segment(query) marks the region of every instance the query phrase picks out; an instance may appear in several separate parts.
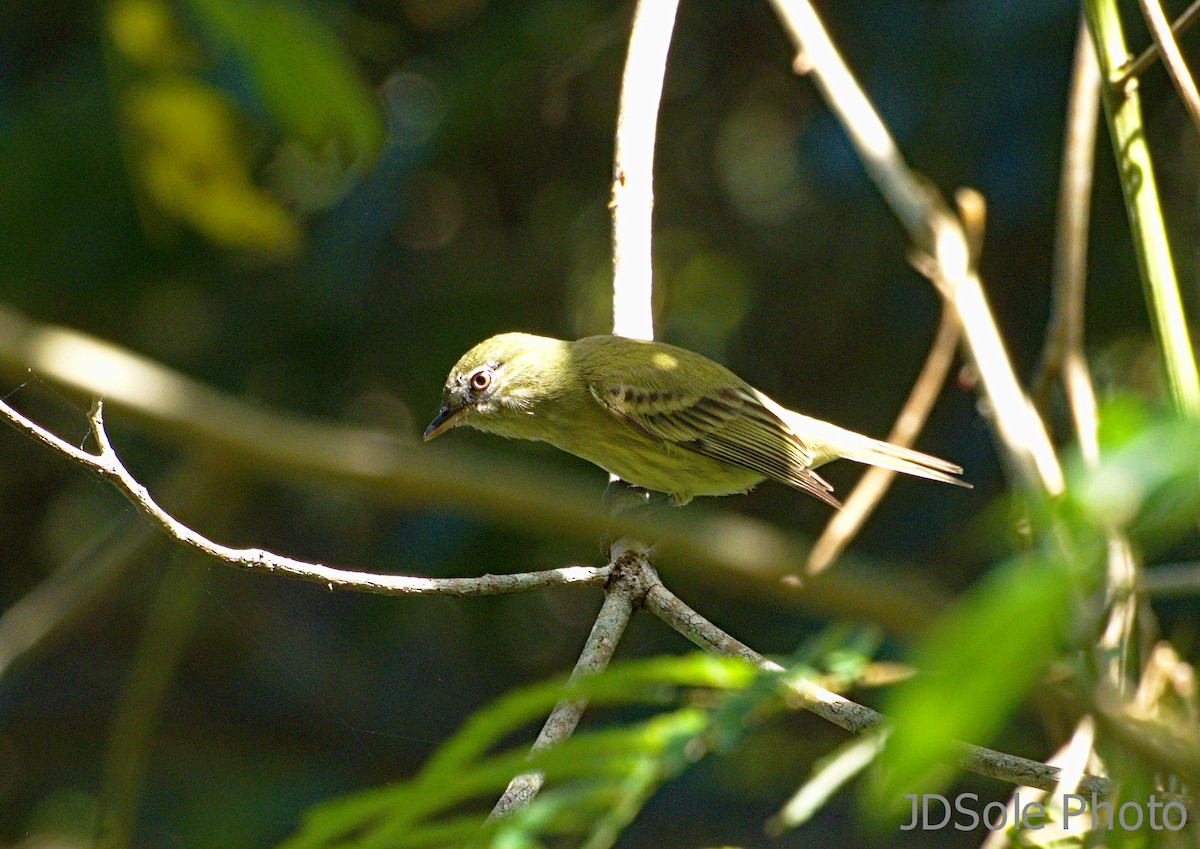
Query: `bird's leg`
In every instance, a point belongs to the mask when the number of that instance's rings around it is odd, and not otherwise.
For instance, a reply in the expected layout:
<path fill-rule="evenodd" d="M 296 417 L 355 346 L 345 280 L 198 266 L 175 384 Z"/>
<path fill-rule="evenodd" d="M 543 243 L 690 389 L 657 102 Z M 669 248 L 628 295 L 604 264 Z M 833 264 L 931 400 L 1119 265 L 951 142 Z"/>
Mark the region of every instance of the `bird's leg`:
<path fill-rule="evenodd" d="M 609 516 L 614 518 L 618 517 L 643 515 L 657 509 L 669 496 L 629 484 L 617 477 L 611 477 L 602 497 L 603 503 Z M 602 550 L 607 557 L 611 548 L 619 535 L 611 528 L 604 535 L 601 541 Z"/>
<path fill-rule="evenodd" d="M 638 511 L 653 502 L 655 494 L 648 490 L 629 484 L 618 478 L 611 476 L 602 498 L 603 503 L 610 517 Z"/>

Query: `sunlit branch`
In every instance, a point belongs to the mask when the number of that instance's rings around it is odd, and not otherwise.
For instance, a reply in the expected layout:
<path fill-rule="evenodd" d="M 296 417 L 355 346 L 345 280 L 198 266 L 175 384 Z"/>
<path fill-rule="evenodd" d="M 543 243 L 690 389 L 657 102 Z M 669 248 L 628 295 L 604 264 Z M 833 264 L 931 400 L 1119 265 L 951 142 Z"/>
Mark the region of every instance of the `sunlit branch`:
<path fill-rule="evenodd" d="M 948 302 L 944 307 L 938 329 L 924 365 L 887 439 L 890 443 L 911 447 L 939 396 L 953 361 L 960 335 L 957 317 Z M 814 574 L 823 571 L 838 557 L 857 533 L 886 492 L 897 473 L 875 466 L 869 468 L 843 503 L 842 509 L 835 513 L 810 551 L 807 563 L 807 571 Z"/>
<path fill-rule="evenodd" d="M 1200 129 L 1200 93 L 1181 53 L 1171 26 L 1168 21 L 1160 3 L 1156 0 L 1139 0 L 1143 13 L 1167 71 L 1196 129 Z"/>
<path fill-rule="evenodd" d="M 1158 60 L 1160 54 L 1158 44 L 1152 43 L 1135 59 L 1120 68 L 1121 75 L 1116 84 L 1122 87 L 1130 80 L 1139 76 L 1149 69 L 1154 62 Z M 1200 0 L 1195 1 L 1181 14 L 1171 26 L 1171 31 L 1175 37 L 1179 37 L 1189 29 L 1200 17 Z"/>
<path fill-rule="evenodd" d="M 929 258 L 922 268 L 957 311 L 967 345 L 979 371 L 982 385 L 992 402 L 996 430 L 1026 482 L 1056 496 L 1064 490 L 1062 472 L 1044 424 L 1018 382 L 978 277 L 972 236 L 929 181 L 908 167 L 892 137 L 840 56 L 808 0 L 773 0 L 773 6 L 797 48 L 796 71 L 809 75 L 845 129 L 866 170 L 909 235 L 915 253 Z"/>
<path fill-rule="evenodd" d="M 605 599 L 570 678 L 573 682 L 580 676 L 598 673 L 606 668 L 635 609 L 641 605 L 646 589 L 644 580 L 649 566 L 645 550 L 622 541 L 614 546 L 609 567 L 614 573 L 606 591 Z M 564 699 L 557 704 L 547 719 L 531 749 L 531 754 L 544 750 L 569 738 L 579 723 L 587 704 L 585 699 Z M 542 772 L 531 772 L 514 777 L 493 809 L 491 817 L 504 816 L 528 804 L 540 790 L 544 780 Z"/>
<path fill-rule="evenodd" d="M 653 341 L 653 278 L 652 255 L 653 175 L 656 130 L 667 58 L 678 4 L 677 0 L 640 0 L 635 9 L 622 84 L 615 143 L 612 199 L 613 229 L 613 334 Z M 603 605 L 571 678 L 604 669 L 644 591 L 637 578 L 650 570 L 644 545 L 623 540 L 613 548 L 613 573 Z M 553 709 L 531 750 L 538 752 L 569 738 L 579 722 L 587 703 L 581 700 L 563 700 Z M 543 781 L 542 773 L 533 772 L 514 777 L 492 811 L 492 817 L 503 816 L 527 805 L 539 791 Z M 618 568 L 626 552 L 642 569 Z"/>
<path fill-rule="evenodd" d="M 652 584 L 645 598 L 645 606 L 690 641 L 706 651 L 747 660 L 765 670 L 776 672 L 784 671 L 782 666 L 764 657 L 720 629 L 682 602 L 660 583 Z M 1050 790 L 1057 786 L 1061 773 L 1057 767 L 977 746 L 959 743 L 955 764 L 967 771 L 1016 784 Z M 884 727 L 888 719 L 873 709 L 849 700 L 805 678 L 788 681 L 805 709 L 853 734 Z M 1080 779 L 1081 792 L 1106 797 L 1114 792 L 1114 785 L 1108 778 L 1088 775 Z"/>
<path fill-rule="evenodd" d="M 1096 402 L 1084 354 L 1084 299 L 1086 283 L 1088 236 L 1094 165 L 1094 153 L 1100 108 L 1100 72 L 1085 21 L 1081 19 L 1077 35 L 1068 101 L 1056 221 L 1050 319 L 1040 364 L 1034 380 L 1034 395 L 1044 399 L 1052 380 L 1062 379 L 1084 457 L 1090 464 L 1098 461 Z"/>
<path fill-rule="evenodd" d="M 615 143 L 612 197 L 614 278 L 613 285 L 613 331 L 616 335 L 649 340 L 654 339 L 652 297 L 653 266 L 652 261 L 653 172 L 656 131 L 666 65 L 679 0 L 641 0 L 635 10 L 622 84 Z"/>
<path fill-rule="evenodd" d="M 175 518 L 158 505 L 146 488 L 129 473 L 112 447 L 104 427 L 102 404 L 96 403 L 91 414 L 92 433 L 100 450 L 95 454 L 73 446 L 25 417 L 5 402 L 0 401 L 0 416 L 44 444 L 108 480 L 130 501 L 174 539 L 243 570 L 277 574 L 326 586 L 330 590 L 349 590 L 386 595 L 444 595 L 462 598 L 522 591 L 546 586 L 577 583 L 599 585 L 607 581 L 607 568 L 573 566 L 537 572 L 473 577 L 431 578 L 379 574 L 339 569 L 288 558 L 257 548 L 236 549 L 215 543 Z"/>
<path fill-rule="evenodd" d="M 421 448 L 385 431 L 310 419 L 229 395 L 118 345 L 70 328 L 34 322 L 0 305 L 0 374 L 29 375 L 79 395 L 105 398 L 105 407 L 162 441 L 210 454 L 245 474 L 351 489 L 380 503 L 410 509 L 453 510 L 540 537 L 555 534 L 591 544 L 605 534 L 656 540 L 656 563 L 685 568 L 691 580 L 725 587 L 728 591 L 776 605 L 792 605 L 820 615 L 869 620 L 899 635 L 917 630 L 945 604 L 944 594 L 934 583 L 900 562 L 889 569 L 859 554 L 842 558 L 841 567 L 799 587 L 781 586 L 781 578 L 799 573 L 808 553 L 807 541 L 765 522 L 702 507 L 613 516 L 604 511 L 596 487 L 588 487 L 581 478 L 512 462 L 459 447 L 452 450 Z M 907 590 L 903 598 L 895 597 L 893 572 L 906 574 Z"/>
<path fill-rule="evenodd" d="M 104 430 L 101 405 L 92 412 L 93 434 L 101 450 L 96 455 L 78 448 L 31 422 L 0 400 L 0 417 L 114 484 L 134 504 L 176 540 L 237 567 L 326 584 L 334 588 L 395 595 L 428 594 L 468 597 L 571 583 L 595 585 L 611 583 L 610 596 L 619 590 L 619 598 L 605 605 L 610 612 L 599 618 L 577 667 L 580 675 L 605 666 L 631 611 L 641 604 L 699 647 L 718 654 L 745 658 L 776 672 L 780 668 L 713 625 L 670 593 L 657 577 L 640 547 L 628 544 L 614 546 L 613 564 L 599 568 L 578 566 L 516 575 L 489 575 L 478 578 L 425 579 L 350 572 L 284 558 L 258 549 L 231 549 L 213 543 L 167 514 L 150 498 L 144 487 L 132 478 L 116 456 Z M 1037 787 L 1051 787 L 1057 771 L 1045 765 L 978 747 L 963 745 L 958 764 L 969 771 Z M 810 682 L 796 684 L 806 709 L 854 734 L 879 726 L 886 719 L 880 714 Z M 557 740 L 578 720 L 573 705 L 565 705 L 553 715 L 554 727 L 544 733 Z M 1106 779 L 1087 779 L 1082 787 L 1103 794 L 1110 790 Z"/>

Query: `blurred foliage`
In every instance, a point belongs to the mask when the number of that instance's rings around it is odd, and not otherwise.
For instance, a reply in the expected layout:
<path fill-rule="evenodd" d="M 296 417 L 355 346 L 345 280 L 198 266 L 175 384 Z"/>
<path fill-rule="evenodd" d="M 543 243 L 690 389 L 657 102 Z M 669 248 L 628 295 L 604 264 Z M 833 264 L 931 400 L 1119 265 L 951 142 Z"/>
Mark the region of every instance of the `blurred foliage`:
<path fill-rule="evenodd" d="M 301 223 L 280 200 L 254 184 L 250 154 L 237 105 L 197 74 L 198 68 L 213 64 L 222 51 L 210 49 L 205 63 L 203 46 L 188 38 L 165 0 L 111 0 L 107 7 L 108 30 L 113 50 L 113 77 L 121 104 L 132 168 L 147 199 L 157 210 L 191 225 L 218 246 L 287 256 L 300 248 Z M 212 35 L 217 47 L 228 44 L 253 81 L 259 102 L 291 145 L 285 148 L 311 171 L 331 161 L 345 173 L 361 174 L 374 162 L 382 142 L 383 125 L 373 95 L 336 41 L 300 8 L 286 3 L 224 0 L 196 0 L 191 5 Z M 337 181 L 348 190 L 349 181 Z"/>
<path fill-rule="evenodd" d="M 1074 685 L 1087 694 L 1097 688 L 1086 654 L 1104 629 L 1104 580 L 1111 533 L 1128 534 L 1137 552 L 1158 553 L 1195 535 L 1200 506 L 1200 431 L 1195 424 L 1125 397 L 1115 398 L 1101 409 L 1103 459 L 1096 469 L 1087 469 L 1077 456 L 1068 467 L 1067 495 L 1052 502 L 1034 498 L 1027 503 L 1026 519 L 1035 530 L 1035 548 L 996 567 L 923 636 L 911 652 L 911 663 L 921 674 L 897 686 L 885 700 L 884 711 L 894 720 L 869 804 L 898 817 L 905 808 L 904 793 L 942 793 L 955 773 L 949 765 L 957 740 L 990 743 L 1043 678 L 1050 665 L 1058 660 L 1070 667 Z M 1113 776 L 1127 780 L 1144 774 L 1144 764 L 1125 777 L 1118 768 Z M 1188 665 L 1180 662 L 1175 674 L 1190 674 Z"/>
<path fill-rule="evenodd" d="M 113 0 L 100 4 L 14 0 L 0 9 L 0 300 L 40 321 L 82 328 L 250 400 L 416 437 L 456 356 L 479 339 L 508 328 L 568 336 L 608 331 L 611 269 L 607 206 L 618 86 L 632 5 L 591 0 Z M 165 703 L 149 734 L 134 846 L 265 847 L 348 814 L 355 801 L 414 791 L 464 739 L 521 753 L 531 734 L 479 706 L 569 668 L 599 600 L 579 588 L 475 600 L 347 597 L 207 566 L 194 640 L 164 675 Z M 877 436 L 884 434 L 919 368 L 938 316 L 936 295 L 905 263 L 903 238 L 811 84 L 792 75 L 790 49 L 766 3 L 695 0 L 681 5 L 660 123 L 656 181 L 656 310 L 661 336 L 719 358 L 783 403 Z M 1070 498 L 1051 506 L 1008 491 L 966 369 L 940 400 L 920 447 L 963 464 L 973 492 L 900 481 L 855 544 L 878 557 L 915 564 L 953 590 L 973 587 L 912 654 L 923 673 L 894 691 L 896 776 L 924 776 L 954 735 L 1039 759 L 1060 742 L 1076 711 L 1036 693 L 1043 669 L 1086 692 L 1105 529 L 1126 529 L 1146 563 L 1197 560 L 1197 435 L 1169 418 L 1114 169 L 1102 146 L 1097 162 L 1087 310 L 1088 353 L 1102 398 L 1100 469 L 1069 464 Z M 1063 103 L 1078 6 L 1065 0 L 821 3 L 829 27 L 912 163 L 944 189 L 974 185 L 990 204 L 982 276 L 1019 374 L 1032 373 L 1043 341 Z M 801 785 L 822 795 L 778 845 L 862 846 L 861 814 L 833 776 L 846 736 L 807 716 L 778 715 L 750 729 L 716 724 L 762 694 L 754 686 L 716 699 L 616 709 L 577 742 L 596 757 L 564 766 L 645 766 L 633 806 L 613 822 L 625 847 L 761 845 L 763 825 Z M 162 550 L 141 553 L 87 611 L 0 679 L 0 844 L 90 845 L 109 764 L 110 728 L 162 582 Z M 386 509 L 322 481 L 301 489 L 224 467 L 243 504 L 218 498 L 196 513 L 220 540 L 368 570 L 440 575 L 543 568 L 599 559 L 597 547 L 519 535 L 463 515 Z M 0 610 L 89 548 L 131 515 L 112 491 L 18 437 L 0 440 Z M 1200 143 L 1159 69 L 1140 83 L 1186 308 L 1194 315 L 1200 274 Z M 741 597 L 737 580 L 675 572 L 663 578 L 702 613 L 760 651 L 785 653 L 823 624 Z M 1177 655 L 1162 697 L 1184 718 L 1195 702 L 1183 681 L 1200 648 L 1194 595 L 1146 602 Z M 67 437 L 83 440 L 87 400 L 64 395 L 10 362 L 0 393 Z M 202 446 L 170 446 L 109 420 L 124 457 L 153 492 Z M 829 514 L 780 487 L 767 486 L 720 506 L 815 534 Z M 471 445 L 577 470 L 603 486 L 602 474 L 545 447 L 454 434 Z M 631 656 L 682 653 L 684 641 L 637 616 L 621 648 Z M 562 786 L 522 820 L 530 831 L 577 811 L 576 836 L 597 823 Z M 712 758 L 662 767 L 675 744 L 717 727 L 733 729 Z M 1109 719 L 1123 730 L 1192 727 L 1165 710 Z M 978 835 L 949 831 L 888 840 L 895 846 L 977 846 Z M 1144 753 L 1106 749 L 1132 788 L 1147 773 Z M 1061 445 L 1074 441 L 1063 400 L 1052 398 L 1049 421 Z M 843 493 L 857 472 L 834 466 L 827 475 Z M 847 679 L 875 648 L 849 647 Z M 984 800 L 1006 799 L 1009 788 L 985 783 Z M 887 640 L 879 656 L 895 660 L 904 648 Z M 1147 43 L 1130 7 L 1130 40 Z"/>
<path fill-rule="evenodd" d="M 137 161 L 136 166 L 143 190 L 162 212 L 189 223 L 218 245 L 286 254 L 296 251 L 300 237 L 297 223 L 278 201 L 257 190 L 249 180 L 247 157 L 236 141 L 234 115 L 228 104 L 210 88 L 181 79 L 154 83 L 127 91 L 124 111 Z"/>
<path fill-rule="evenodd" d="M 701 757 L 724 728 L 734 728 L 777 687 L 757 687 L 752 703 L 703 699 L 628 725 L 580 733 L 558 746 L 530 756 L 525 744 L 493 756 L 486 751 L 508 735 L 547 715 L 560 699 L 587 699 L 592 708 L 670 703 L 678 689 L 744 690 L 755 678 L 755 670 L 745 662 L 701 656 L 627 662 L 567 684 L 559 680 L 516 690 L 478 712 L 427 763 L 412 781 L 330 801 L 310 811 L 300 832 L 282 845 L 286 849 L 325 849 L 329 847 L 438 846 L 473 843 L 497 847 L 530 847 L 540 845 L 540 837 L 575 835 L 590 849 L 608 849 L 660 782 L 676 774 Z M 547 787 L 532 806 L 484 824 L 480 815 L 455 813 L 468 801 L 493 804 L 514 775 L 532 771 L 543 772 Z"/>
<path fill-rule="evenodd" d="M 788 688 L 801 679 L 827 674 L 848 686 L 866 669 L 873 635 L 832 627 L 795 653 L 786 671 L 763 673 L 741 660 L 700 655 L 622 662 L 573 681 L 555 680 L 514 690 L 480 710 L 433 755 L 412 780 L 328 801 L 308 812 L 301 830 L 282 845 L 282 849 L 365 849 L 388 846 L 445 846 L 536 847 L 549 837 L 593 849 L 610 848 L 663 782 L 676 778 L 709 754 L 736 750 L 768 719 L 799 706 L 799 700 L 788 696 Z M 524 744 L 497 754 L 487 754 L 498 743 L 548 714 L 560 699 L 587 699 L 590 711 L 648 707 L 661 709 L 646 718 L 578 733 L 549 750 L 530 754 Z M 531 805 L 500 818 L 486 820 L 482 813 L 461 813 L 467 806 L 490 808 L 515 774 L 541 771 L 546 785 Z"/>

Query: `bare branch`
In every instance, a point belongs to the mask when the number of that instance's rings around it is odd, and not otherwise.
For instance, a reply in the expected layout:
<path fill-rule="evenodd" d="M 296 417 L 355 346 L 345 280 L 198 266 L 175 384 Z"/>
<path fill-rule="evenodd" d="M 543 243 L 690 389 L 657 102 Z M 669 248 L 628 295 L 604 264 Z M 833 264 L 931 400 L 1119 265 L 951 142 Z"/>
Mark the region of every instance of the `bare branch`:
<path fill-rule="evenodd" d="M 715 626 L 672 594 L 665 586 L 658 582 L 651 586 L 645 597 L 645 607 L 701 649 L 718 654 L 745 659 L 767 671 L 782 672 L 784 667 L 764 657 Z M 966 771 L 1020 785 L 1052 791 L 1058 784 L 1062 770 L 1056 767 L 982 747 L 959 743 L 956 764 Z M 847 699 L 806 679 L 788 681 L 807 710 L 854 735 L 885 726 L 886 717 L 870 708 Z M 1108 797 L 1116 789 L 1111 781 L 1103 777 L 1086 775 L 1079 782 L 1080 791 L 1086 794 L 1094 792 L 1101 797 Z M 1192 801 L 1180 798 L 1189 808 Z"/>
<path fill-rule="evenodd" d="M 1158 44 L 1151 44 L 1138 57 L 1121 69 L 1121 77 L 1116 84 L 1123 87 L 1130 80 L 1143 74 L 1158 60 Z M 1171 25 L 1171 31 L 1174 35 L 1179 36 L 1187 32 L 1196 21 L 1200 19 L 1200 0 L 1195 0 Z"/>
<path fill-rule="evenodd" d="M 60 388 L 88 397 L 104 397 L 105 408 L 169 443 L 210 453 L 248 475 L 352 488 L 362 496 L 406 509 L 434 505 L 537 535 L 556 534 L 591 543 L 605 534 L 656 540 L 656 562 L 665 568 L 680 566 L 693 581 L 717 585 L 744 598 L 797 607 L 819 615 L 874 621 L 897 635 L 919 630 L 946 603 L 942 589 L 902 562 L 891 568 L 858 554 L 799 590 L 780 581 L 801 571 L 808 549 L 807 541 L 765 522 L 696 505 L 689 509 L 611 516 L 601 507 L 597 489 L 583 484 L 583 478 L 517 464 L 463 448 L 416 447 L 389 433 L 308 419 L 228 395 L 112 343 L 69 328 L 36 323 L 0 305 L 0 373 L 27 375 L 31 372 Z M 907 592 L 899 599 L 893 590 L 896 573 L 906 575 Z"/>
<path fill-rule="evenodd" d="M 1183 59 L 1183 54 L 1179 52 L 1179 46 L 1175 41 L 1175 36 L 1158 0 L 1138 0 L 1150 30 L 1171 80 L 1196 129 L 1200 129 L 1200 91 L 1196 91 L 1196 82 Z"/>
<path fill-rule="evenodd" d="M 777 13 L 795 43 L 799 56 L 795 65 L 798 72 L 809 74 L 851 139 L 866 170 L 910 236 L 915 252 L 930 258 L 924 266 L 938 289 L 951 300 L 959 316 L 967 344 L 979 370 L 982 385 L 992 402 L 998 434 L 1027 483 L 1054 495 L 1063 492 L 1064 484 L 1061 468 L 1045 427 L 1016 378 L 976 270 L 972 237 L 929 181 L 908 167 L 895 143 L 834 46 L 808 0 L 772 0 Z"/>
<path fill-rule="evenodd" d="M 608 578 L 608 568 L 573 566 L 538 572 L 458 578 L 429 578 L 378 574 L 338 569 L 288 558 L 257 548 L 235 549 L 213 542 L 173 517 L 157 504 L 144 486 L 128 472 L 113 449 L 104 427 L 102 403 L 95 404 L 91 416 L 92 431 L 100 450 L 96 455 L 75 447 L 28 419 L 5 402 L 0 401 L 0 416 L 54 450 L 65 455 L 109 481 L 132 503 L 165 530 L 169 536 L 210 556 L 245 570 L 285 575 L 291 578 L 323 584 L 330 590 L 340 589 L 386 595 L 446 595 L 460 598 L 516 592 L 547 586 L 576 583 L 602 585 Z"/>
<path fill-rule="evenodd" d="M 1095 427 L 1095 402 L 1083 355 L 1084 298 L 1086 282 L 1088 236 L 1095 147 L 1100 107 L 1100 72 L 1086 23 L 1081 17 L 1076 42 L 1068 102 L 1058 202 L 1049 328 L 1034 383 L 1034 396 L 1044 400 L 1052 380 L 1062 377 L 1085 457 L 1098 457 Z"/>
<path fill-rule="evenodd" d="M 1052 378 L 1062 379 L 1083 458 L 1091 469 L 1100 463 L 1098 435 L 1099 422 L 1095 392 L 1084 350 L 1084 302 L 1086 285 L 1088 234 L 1094 166 L 1094 152 L 1100 108 L 1101 73 L 1085 18 L 1081 17 L 1077 33 L 1067 113 L 1058 204 L 1052 284 L 1051 318 L 1035 384 L 1035 394 L 1045 399 Z M 1107 582 L 1109 619 L 1096 649 L 1108 684 L 1121 694 L 1127 690 L 1127 676 L 1139 665 L 1131 655 L 1138 607 L 1136 558 L 1128 538 L 1116 529 L 1109 529 Z"/>
<path fill-rule="evenodd" d="M 960 334 L 957 317 L 947 301 L 943 310 L 938 330 L 924 365 L 887 439 L 891 443 L 907 447 L 912 445 L 924 424 L 940 392 L 953 361 Z M 811 574 L 819 573 L 832 564 L 862 527 L 887 490 L 897 473 L 890 470 L 874 466 L 869 468 L 846 499 L 841 510 L 835 512 L 809 553 L 806 570 Z"/>
<path fill-rule="evenodd" d="M 570 678 L 573 682 L 581 676 L 594 674 L 606 668 L 635 609 L 641 605 L 650 578 L 657 579 L 642 547 L 623 541 L 614 545 L 609 568 L 614 571 L 603 604 Z M 544 750 L 569 738 L 579 723 L 587 703 L 585 699 L 564 699 L 557 704 L 549 716 L 531 749 L 531 754 Z M 491 813 L 492 818 L 505 816 L 529 804 L 541 788 L 545 776 L 540 772 L 531 772 L 517 776 L 511 781 Z"/>

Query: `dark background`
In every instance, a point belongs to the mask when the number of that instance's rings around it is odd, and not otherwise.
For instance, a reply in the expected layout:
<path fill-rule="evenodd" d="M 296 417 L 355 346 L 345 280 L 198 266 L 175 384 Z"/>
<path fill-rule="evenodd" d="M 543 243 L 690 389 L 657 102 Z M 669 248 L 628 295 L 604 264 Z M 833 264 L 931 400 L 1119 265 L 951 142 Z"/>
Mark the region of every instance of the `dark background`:
<path fill-rule="evenodd" d="M 284 254 L 228 246 L 154 209 L 136 189 L 119 109 L 124 85 L 99 5 L 15 0 L 0 7 L 0 299 L 29 319 L 81 329 L 139 352 L 234 395 L 292 412 L 375 427 L 413 441 L 435 409 L 444 375 L 462 351 L 494 332 L 517 329 L 571 338 L 610 330 L 610 154 L 631 4 L 600 2 L 325 2 L 304 7 L 343 47 L 383 106 L 389 133 L 379 161 L 334 205 L 302 215 L 302 246 Z M 791 49 L 767 4 L 698 0 L 681 4 L 657 140 L 656 211 L 657 335 L 718 358 L 784 404 L 876 436 L 887 433 L 930 344 L 940 307 L 933 289 L 905 262 L 906 240 L 810 83 L 790 73 Z M 337 594 L 186 558 L 176 568 L 195 574 L 196 619 L 153 737 L 137 845 L 236 848 L 269 845 L 291 834 L 304 807 L 334 794 L 407 776 L 476 708 L 511 687 L 570 669 L 600 600 L 596 590 L 564 589 L 482 600 L 389 599 Z M 835 39 L 913 166 L 947 192 L 966 184 L 984 193 L 990 214 L 981 270 L 999 324 L 1023 378 L 1036 364 L 1045 323 L 1063 109 L 1078 11 L 1074 3 L 1043 0 L 819 4 Z M 39 834 L 86 841 L 113 714 L 172 548 L 162 543 L 82 618 L 0 678 L 0 844 Z M 365 570 L 430 575 L 480 574 L 600 560 L 599 545 L 517 534 L 472 516 L 382 507 L 359 492 L 259 475 L 230 477 L 205 505 L 202 529 L 218 540 Z M 967 377 L 950 380 L 919 445 L 965 466 L 973 492 L 898 481 L 855 545 L 884 560 L 911 562 L 953 591 L 986 570 L 995 552 L 979 542 L 980 516 L 1005 485 Z M 623 839 L 626 846 L 767 845 L 760 826 L 839 736 L 804 717 L 766 727 L 739 754 L 707 762 L 663 790 Z M 139 520 L 112 489 L 11 431 L 0 432 L 0 604 L 10 604 L 112 527 L 135 527 Z M 1116 378 L 1154 392 L 1145 311 L 1106 137 L 1100 138 L 1088 302 L 1088 345 L 1103 387 Z M 1196 300 L 1197 140 L 1158 68 L 1141 86 L 1185 298 Z M 789 652 L 821 622 L 787 609 L 725 596 L 677 571 L 663 576 L 703 613 L 762 652 Z M 256 97 L 253 74 L 213 48 L 193 12 L 172 7 L 204 58 L 193 73 L 239 106 L 255 172 L 265 183 L 283 134 Z M 10 366 L 0 392 L 79 442 L 85 435 L 87 402 Z M 830 511 L 777 485 L 708 506 L 757 516 L 806 535 L 818 534 Z M 112 415 L 112 431 L 131 467 L 153 489 L 188 453 Z M 600 495 L 602 473 L 551 449 L 455 431 L 446 441 L 579 473 Z M 772 845 L 858 845 L 852 808 L 836 804 L 809 827 Z M 688 648 L 655 620 L 636 617 L 620 658 Z M 1033 721 L 1004 745 L 1042 757 Z M 844 493 L 860 471 L 837 466 L 827 475 Z M 945 845 L 972 845 L 977 837 L 943 834 Z"/>

